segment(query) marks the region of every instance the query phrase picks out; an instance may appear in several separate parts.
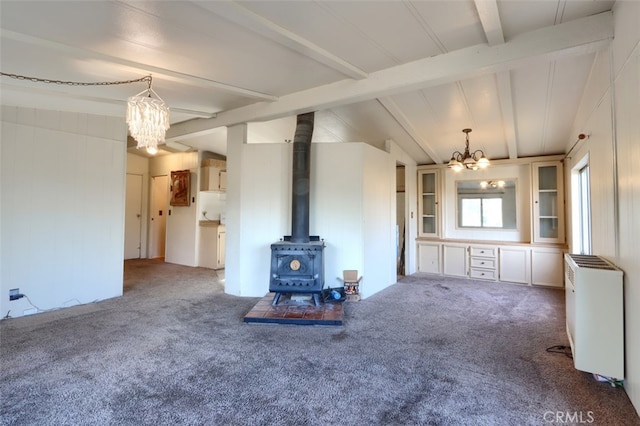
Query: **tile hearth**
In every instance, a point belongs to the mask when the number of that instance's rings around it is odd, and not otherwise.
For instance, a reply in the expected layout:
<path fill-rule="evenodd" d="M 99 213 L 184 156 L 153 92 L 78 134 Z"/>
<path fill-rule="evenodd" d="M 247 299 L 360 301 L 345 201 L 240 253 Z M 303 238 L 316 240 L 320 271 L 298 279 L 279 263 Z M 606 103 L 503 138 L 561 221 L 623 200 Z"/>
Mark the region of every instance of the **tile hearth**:
<path fill-rule="evenodd" d="M 343 303 L 339 302 L 330 302 L 315 306 L 312 302 L 291 300 L 288 296 L 282 295 L 279 305 L 273 306 L 272 304 L 274 293 L 268 293 L 244 316 L 244 323 L 296 324 L 297 325 L 318 325 L 343 326 Z"/>

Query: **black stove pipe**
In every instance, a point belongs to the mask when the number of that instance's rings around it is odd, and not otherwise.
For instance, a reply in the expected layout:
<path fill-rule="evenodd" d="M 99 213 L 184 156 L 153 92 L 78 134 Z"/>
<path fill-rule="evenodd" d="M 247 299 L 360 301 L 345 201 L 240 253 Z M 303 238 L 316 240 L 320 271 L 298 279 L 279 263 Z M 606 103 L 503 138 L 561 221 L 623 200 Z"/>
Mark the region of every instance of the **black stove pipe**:
<path fill-rule="evenodd" d="M 314 112 L 298 115 L 293 145 L 292 184 L 292 209 L 291 242 L 298 243 L 306 243 L 310 241 L 309 231 L 310 191 L 310 164 L 311 142 L 314 124 Z"/>

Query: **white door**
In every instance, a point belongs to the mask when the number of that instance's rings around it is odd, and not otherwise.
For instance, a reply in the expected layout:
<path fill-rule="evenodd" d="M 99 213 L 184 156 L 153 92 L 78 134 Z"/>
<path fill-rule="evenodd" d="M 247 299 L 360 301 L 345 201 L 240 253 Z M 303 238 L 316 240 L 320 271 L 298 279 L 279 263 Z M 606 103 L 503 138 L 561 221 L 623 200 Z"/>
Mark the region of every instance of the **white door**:
<path fill-rule="evenodd" d="M 149 258 L 157 258 L 165 256 L 166 224 L 166 217 L 168 208 L 169 180 L 168 176 L 156 176 L 152 177 L 151 188 L 151 204 L 149 246 Z"/>
<path fill-rule="evenodd" d="M 141 248 L 141 223 L 142 201 L 142 175 L 134 174 L 126 174 L 126 193 L 125 216 L 125 234 L 124 259 L 136 259 L 140 258 Z"/>

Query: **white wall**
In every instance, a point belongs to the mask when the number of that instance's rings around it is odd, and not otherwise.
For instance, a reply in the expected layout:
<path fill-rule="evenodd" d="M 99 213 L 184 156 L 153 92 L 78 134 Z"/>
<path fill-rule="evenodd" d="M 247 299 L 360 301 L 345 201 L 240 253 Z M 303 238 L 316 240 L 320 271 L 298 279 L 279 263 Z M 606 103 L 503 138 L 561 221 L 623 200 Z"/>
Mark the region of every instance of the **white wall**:
<path fill-rule="evenodd" d="M 123 282 L 122 267 L 124 236 L 124 224 L 126 129 L 124 120 L 117 118 L 2 106 L 0 156 L 0 254 L 0 315 L 21 316 L 32 307 L 25 298 L 9 302 L 9 289 L 17 288 L 41 309 L 53 309 L 122 295 Z"/>
<path fill-rule="evenodd" d="M 625 273 L 625 290 L 626 380 L 625 387 L 636 409 L 640 414 L 640 309 L 640 263 L 637 249 L 640 238 L 640 170 L 638 166 L 640 162 L 640 30 L 640 2 L 623 1 L 617 2 L 614 9 L 615 29 L 616 36 L 613 45 L 615 92 L 615 135 L 617 140 L 619 220 L 619 234 L 618 263 Z"/>
<path fill-rule="evenodd" d="M 417 163 L 392 140 L 387 140 L 385 144 L 387 150 L 396 163 L 402 163 L 405 167 L 405 178 L 404 185 L 405 191 L 404 206 L 406 230 L 405 231 L 405 241 L 412 242 L 416 240 L 418 231 L 416 218 L 418 200 L 417 193 Z M 405 274 L 410 275 L 417 272 L 417 265 L 416 244 L 405 243 Z"/>
<path fill-rule="evenodd" d="M 198 195 L 198 208 L 199 220 L 220 220 L 222 215 L 224 215 L 226 211 L 226 192 L 208 191 L 200 191 Z M 207 212 L 206 219 L 202 216 L 203 210 Z"/>
<path fill-rule="evenodd" d="M 395 161 L 389 154 L 360 143 L 338 144 L 313 143 L 311 158 L 310 234 L 325 239 L 325 286 L 335 287 L 342 284 L 338 279 L 344 269 L 357 269 L 363 276 L 363 296 L 368 296 L 395 282 Z M 246 144 L 246 126 L 242 125 L 229 128 L 228 169 L 226 293 L 260 298 L 269 291 L 270 245 L 290 233 L 291 173 L 291 144 Z M 367 279 L 372 280 L 370 285 L 365 284 Z M 365 214 L 365 206 L 371 213 Z"/>
<path fill-rule="evenodd" d="M 636 245 L 640 238 L 640 171 L 637 166 L 640 162 L 640 28 L 640 2 L 620 1 L 614 6 L 615 36 L 611 52 L 600 52 L 591 73 L 574 126 L 576 135 L 582 132 L 590 134 L 590 138 L 575 147 L 565 169 L 569 193 L 571 169 L 588 154 L 590 159 L 591 187 L 592 253 L 603 256 L 616 263 L 624 272 L 625 306 L 625 389 L 636 409 L 640 413 L 640 312 L 637 308 L 640 304 L 640 264 Z"/>
<path fill-rule="evenodd" d="M 364 259 L 363 278 L 360 288 L 363 297 L 367 297 L 397 282 L 396 253 L 396 161 L 388 153 L 378 150 L 367 145 L 363 145 L 363 190 L 362 194 L 363 204 L 363 237 Z"/>
<path fill-rule="evenodd" d="M 363 208 L 363 146 L 357 143 L 341 144 L 323 144 L 313 143 L 312 148 L 311 161 L 312 167 L 311 174 L 310 231 L 311 235 L 318 235 L 325 240 L 325 286 L 338 287 L 343 284 L 337 278 L 342 278 L 344 269 L 358 270 L 362 276 L 364 270 L 364 259 Z"/>
<path fill-rule="evenodd" d="M 270 245 L 290 233 L 290 182 L 291 166 L 290 153 L 291 145 L 281 144 L 246 144 L 247 127 L 243 124 L 228 128 L 227 169 L 227 246 L 225 272 L 225 292 L 240 296 L 261 297 L 268 293 L 270 265 Z"/>

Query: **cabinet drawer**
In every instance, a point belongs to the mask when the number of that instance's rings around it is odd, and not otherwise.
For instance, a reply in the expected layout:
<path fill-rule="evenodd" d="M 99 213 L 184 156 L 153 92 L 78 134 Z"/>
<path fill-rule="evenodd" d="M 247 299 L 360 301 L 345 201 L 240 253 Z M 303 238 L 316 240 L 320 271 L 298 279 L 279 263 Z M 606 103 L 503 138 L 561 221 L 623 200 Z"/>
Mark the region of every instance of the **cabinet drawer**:
<path fill-rule="evenodd" d="M 472 257 L 470 261 L 470 264 L 472 268 L 477 268 L 496 269 L 496 259 L 486 258 Z"/>
<path fill-rule="evenodd" d="M 471 246 L 470 249 L 470 255 L 473 257 L 490 257 L 495 258 L 497 255 L 497 248 L 483 247 L 475 247 Z"/>
<path fill-rule="evenodd" d="M 497 274 L 495 268 L 494 270 L 475 268 L 472 267 L 470 270 L 470 278 L 481 279 L 492 280 L 496 280 L 497 278 Z"/>

